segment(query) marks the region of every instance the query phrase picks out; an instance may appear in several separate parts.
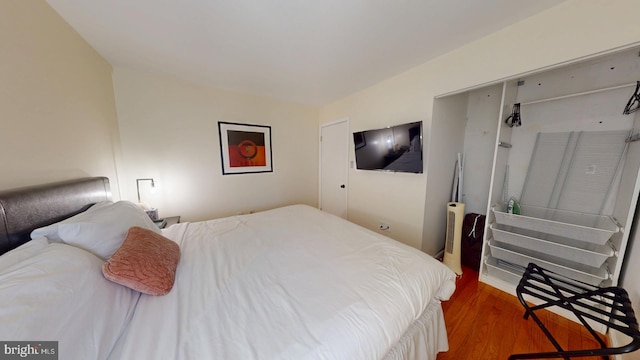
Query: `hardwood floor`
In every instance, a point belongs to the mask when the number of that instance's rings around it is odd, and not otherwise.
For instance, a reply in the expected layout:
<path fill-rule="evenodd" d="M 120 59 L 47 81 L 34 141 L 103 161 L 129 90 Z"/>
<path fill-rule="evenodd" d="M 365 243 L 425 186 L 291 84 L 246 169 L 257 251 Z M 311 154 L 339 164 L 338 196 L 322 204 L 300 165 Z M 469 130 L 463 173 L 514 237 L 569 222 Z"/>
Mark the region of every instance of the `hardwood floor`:
<path fill-rule="evenodd" d="M 482 283 L 478 283 L 478 272 L 464 267 L 462 278 L 457 280 L 457 290 L 449 301 L 443 303 L 450 351 L 438 355 L 437 360 L 456 360 L 507 359 L 509 355 L 516 353 L 526 353 L 546 351 L 555 351 L 555 349 L 531 317 L 527 320 L 523 319 L 524 309 L 516 297 Z M 598 348 L 598 344 L 582 326 L 553 313 L 546 311 L 537 313 L 561 346 L 565 349 Z M 597 357 L 583 357 L 579 359 L 602 359 Z"/>

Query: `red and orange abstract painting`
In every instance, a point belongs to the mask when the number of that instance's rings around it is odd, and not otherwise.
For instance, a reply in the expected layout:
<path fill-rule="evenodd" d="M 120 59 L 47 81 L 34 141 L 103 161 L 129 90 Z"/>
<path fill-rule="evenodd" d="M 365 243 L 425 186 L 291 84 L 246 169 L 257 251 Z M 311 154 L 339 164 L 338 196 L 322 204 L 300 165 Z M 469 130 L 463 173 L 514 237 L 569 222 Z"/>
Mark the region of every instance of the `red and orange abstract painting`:
<path fill-rule="evenodd" d="M 266 166 L 265 135 L 264 133 L 256 132 L 236 131 L 231 130 L 227 131 L 228 140 L 229 162 L 231 167 L 264 166 Z"/>
<path fill-rule="evenodd" d="M 271 127 L 266 125 L 261 125 L 245 124 L 226 122 L 218 122 L 222 168 L 222 175 L 273 172 L 273 161 L 271 152 L 272 148 L 271 137 Z"/>

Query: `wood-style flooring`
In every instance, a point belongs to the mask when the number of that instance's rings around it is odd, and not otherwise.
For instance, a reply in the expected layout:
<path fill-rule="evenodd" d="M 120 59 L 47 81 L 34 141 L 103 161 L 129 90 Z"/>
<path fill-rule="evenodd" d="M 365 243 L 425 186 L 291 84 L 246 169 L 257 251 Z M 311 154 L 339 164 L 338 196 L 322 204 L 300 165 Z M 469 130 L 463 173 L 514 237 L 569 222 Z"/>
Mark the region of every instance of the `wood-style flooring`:
<path fill-rule="evenodd" d="M 523 319 L 524 309 L 516 297 L 485 284 L 478 282 L 478 272 L 464 267 L 462 277 L 457 280 L 457 290 L 449 301 L 442 302 L 449 341 L 449 351 L 438 355 L 437 360 L 482 360 L 507 359 L 509 355 L 516 353 L 527 353 L 547 351 L 555 351 L 555 349 L 531 317 L 527 320 Z M 582 326 L 553 313 L 546 311 L 536 313 L 541 319 L 564 349 L 599 348 L 598 344 Z M 583 357 L 579 359 L 602 359 L 597 357 Z"/>

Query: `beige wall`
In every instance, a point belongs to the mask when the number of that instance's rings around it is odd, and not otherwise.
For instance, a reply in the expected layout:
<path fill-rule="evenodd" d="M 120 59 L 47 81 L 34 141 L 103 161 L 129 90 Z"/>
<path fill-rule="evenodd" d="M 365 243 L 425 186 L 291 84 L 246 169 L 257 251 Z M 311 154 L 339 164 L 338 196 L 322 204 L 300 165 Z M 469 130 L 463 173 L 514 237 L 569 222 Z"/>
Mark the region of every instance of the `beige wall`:
<path fill-rule="evenodd" d="M 87 176 L 107 175 L 111 180 L 114 197 L 119 198 L 114 154 L 119 144 L 110 65 L 42 0 L 2 0 L 0 4 L 0 43 L 2 47 L 0 58 L 0 156 L 0 189 Z"/>
<path fill-rule="evenodd" d="M 438 149 L 430 147 L 432 133 L 432 113 L 434 96 L 494 81 L 640 41 L 640 24 L 634 16 L 640 8 L 640 2 L 632 0 L 600 1 L 592 0 L 575 0 L 567 2 L 424 64 L 322 108 L 320 114 L 320 124 L 349 116 L 351 122 L 351 132 L 410 121 L 424 120 L 425 163 L 428 167 L 424 175 L 374 173 L 349 169 L 349 219 L 373 229 L 376 229 L 377 220 L 383 218 L 391 224 L 393 230 L 389 235 L 403 242 L 433 254 L 444 247 L 444 219 L 445 205 L 429 200 L 437 194 L 426 193 L 427 181 L 437 177 L 451 179 L 455 159 L 451 159 L 451 167 L 446 169 L 429 167 L 430 158 L 438 156 Z M 437 223 L 441 226 L 422 227 L 424 223 Z M 382 193 L 373 198 L 370 193 Z"/>
<path fill-rule="evenodd" d="M 120 179 L 124 199 L 137 201 L 135 178 L 151 177 L 159 181 L 159 185 L 154 194 L 142 191 L 142 201 L 158 208 L 161 216 L 181 215 L 183 220 L 193 221 L 266 209 L 288 204 L 301 203 L 317 206 L 318 150 L 318 109 L 225 91 L 157 75 L 152 75 L 116 67 L 113 77 L 122 145 L 123 164 Z M 271 126 L 273 154 L 273 173 L 222 175 L 217 121 L 254 124 Z"/>

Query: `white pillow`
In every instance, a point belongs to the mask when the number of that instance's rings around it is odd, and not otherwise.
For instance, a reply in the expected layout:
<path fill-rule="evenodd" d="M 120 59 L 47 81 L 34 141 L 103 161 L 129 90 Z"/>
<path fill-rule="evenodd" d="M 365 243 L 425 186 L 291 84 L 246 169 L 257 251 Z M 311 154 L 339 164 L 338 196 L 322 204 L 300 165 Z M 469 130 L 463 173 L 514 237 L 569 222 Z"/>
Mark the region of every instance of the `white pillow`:
<path fill-rule="evenodd" d="M 106 359 L 133 315 L 140 293 L 106 280 L 103 276 L 101 270 L 102 261 L 92 254 L 75 247 L 58 243 L 47 244 L 43 248 L 41 240 L 33 240 L 25 247 L 20 247 L 0 256 L 0 330 L 0 338 L 4 341 L 59 341 L 59 358 L 70 359 Z"/>
<path fill-rule="evenodd" d="M 51 242 L 63 242 L 58 233 L 58 229 L 60 225 L 74 220 L 78 215 L 74 216 L 53 224 L 33 230 L 30 235 L 31 239 L 35 239 L 43 236 L 47 238 Z M 111 201 L 105 201 L 103 202 L 99 202 L 93 205 L 81 214 L 87 214 L 106 206 L 109 206 L 115 204 Z"/>
<path fill-rule="evenodd" d="M 43 230 L 39 229 L 34 230 L 31 235 L 45 235 L 49 240 L 61 239 L 64 243 L 76 246 L 86 250 L 105 260 L 111 257 L 124 241 L 129 228 L 136 226 L 161 234 L 160 230 L 142 209 L 129 201 L 119 201 L 111 204 L 97 204 L 85 212 L 47 227 Z"/>

